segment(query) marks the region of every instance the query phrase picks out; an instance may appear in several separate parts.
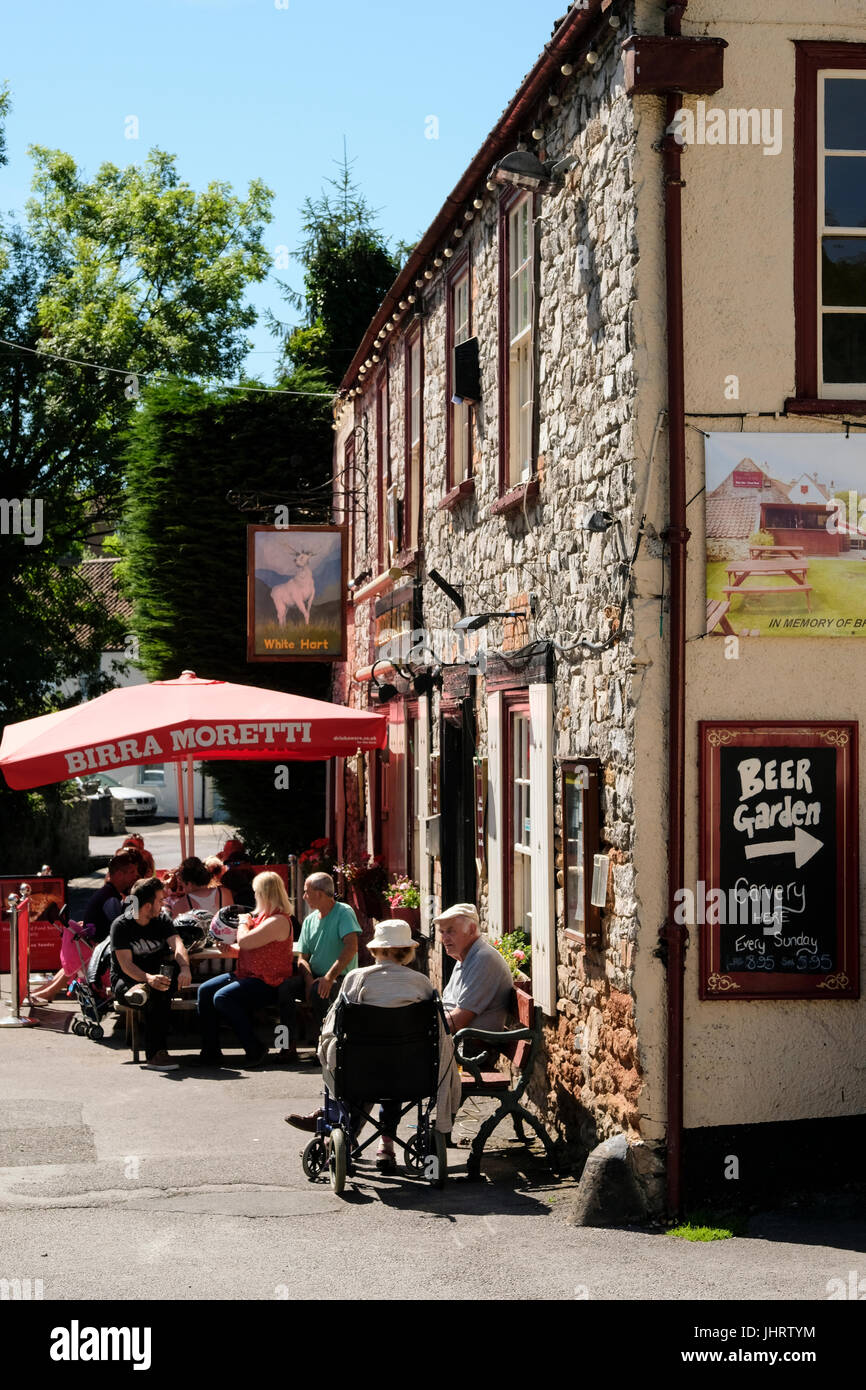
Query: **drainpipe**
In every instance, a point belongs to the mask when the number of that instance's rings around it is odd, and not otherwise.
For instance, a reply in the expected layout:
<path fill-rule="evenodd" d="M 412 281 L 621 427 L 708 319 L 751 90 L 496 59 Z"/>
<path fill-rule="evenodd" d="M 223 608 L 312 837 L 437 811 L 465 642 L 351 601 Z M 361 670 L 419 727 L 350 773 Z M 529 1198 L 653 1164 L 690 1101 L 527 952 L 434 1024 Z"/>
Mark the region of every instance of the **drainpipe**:
<path fill-rule="evenodd" d="M 670 1215 L 679 1214 L 681 1199 L 683 1107 L 684 970 L 687 929 L 675 921 L 676 892 L 684 883 L 685 739 L 685 596 L 688 531 L 686 523 L 684 362 L 683 347 L 681 145 L 667 132 L 662 139 L 665 212 L 666 331 L 667 343 L 669 464 L 669 525 L 664 535 L 670 554 L 670 621 L 668 779 L 669 830 L 667 919 L 661 933 L 667 949 L 667 1202 Z M 688 0 L 670 4 L 665 14 L 665 35 L 680 37 L 682 15 Z M 666 96 L 666 127 L 670 126 L 682 102 L 678 93 Z"/>

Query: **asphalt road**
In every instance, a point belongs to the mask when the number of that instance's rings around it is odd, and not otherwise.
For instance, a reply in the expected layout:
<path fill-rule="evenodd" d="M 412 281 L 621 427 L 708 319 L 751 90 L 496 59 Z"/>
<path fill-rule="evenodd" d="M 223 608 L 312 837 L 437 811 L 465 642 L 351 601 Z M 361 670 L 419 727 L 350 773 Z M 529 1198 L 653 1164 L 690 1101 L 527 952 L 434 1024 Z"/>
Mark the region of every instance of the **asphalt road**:
<path fill-rule="evenodd" d="M 175 867 L 181 860 L 180 838 L 177 820 L 146 821 L 133 820 L 128 823 L 126 834 L 141 834 L 146 846 L 153 856 L 157 868 Z M 227 839 L 234 836 L 234 828 L 222 822 L 195 821 L 195 853 L 203 859 L 218 852 Z M 90 836 L 90 856 L 105 856 L 106 865 L 110 856 L 119 846 L 125 836 Z"/>
<path fill-rule="evenodd" d="M 383 1177 L 369 1161 L 338 1199 L 326 1183 L 309 1184 L 299 1162 L 305 1137 L 282 1122 L 286 1111 L 312 1108 L 320 1091 L 317 1068 L 271 1064 L 261 1071 L 149 1073 L 134 1065 L 120 1038 L 97 1043 L 45 1026 L 0 1031 L 0 1278 L 42 1279 L 45 1299 L 334 1299 L 656 1299 L 826 1300 L 828 1281 L 866 1273 L 866 1222 L 789 1213 L 754 1218 L 751 1237 L 694 1245 L 656 1231 L 576 1229 L 566 1222 L 575 1182 L 552 1180 L 545 1167 L 514 1144 L 485 1161 L 485 1181 L 473 1185 L 464 1178 L 464 1151 L 449 1151 L 452 1175 L 441 1193 L 402 1176 Z M 171 1043 L 176 1056 L 191 1055 L 197 1044 L 193 1037 Z M 54 1010 L 44 1023 L 61 1025 L 72 1004 Z"/>

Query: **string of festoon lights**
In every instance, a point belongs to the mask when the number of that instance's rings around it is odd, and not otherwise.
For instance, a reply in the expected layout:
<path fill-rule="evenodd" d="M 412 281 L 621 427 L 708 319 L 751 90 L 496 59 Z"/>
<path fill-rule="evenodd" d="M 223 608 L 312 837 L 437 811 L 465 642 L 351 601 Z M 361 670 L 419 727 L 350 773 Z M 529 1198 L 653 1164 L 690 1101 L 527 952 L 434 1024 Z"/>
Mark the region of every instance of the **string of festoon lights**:
<path fill-rule="evenodd" d="M 554 116 L 563 99 L 563 92 L 571 78 L 592 70 L 599 62 L 604 38 L 621 27 L 622 19 L 612 11 L 602 23 L 600 30 L 586 46 L 578 49 L 570 59 L 560 64 L 561 81 L 549 90 L 536 115 L 536 119 L 531 128 L 531 139 L 541 145 L 545 138 L 544 121 Z M 425 268 L 417 273 L 412 290 L 423 292 L 431 287 L 432 283 L 461 249 L 460 242 L 491 195 L 497 192 L 500 186 L 491 175 L 478 189 L 475 194 L 457 213 L 444 241 L 429 259 Z M 389 339 L 409 312 L 414 310 L 419 298 L 418 293 L 408 292 L 398 302 L 396 308 L 378 330 L 368 357 L 360 364 L 354 384 L 341 395 L 336 403 L 338 410 L 361 395 L 387 348 Z M 524 151 L 529 147 L 521 137 L 516 144 L 517 151 Z"/>

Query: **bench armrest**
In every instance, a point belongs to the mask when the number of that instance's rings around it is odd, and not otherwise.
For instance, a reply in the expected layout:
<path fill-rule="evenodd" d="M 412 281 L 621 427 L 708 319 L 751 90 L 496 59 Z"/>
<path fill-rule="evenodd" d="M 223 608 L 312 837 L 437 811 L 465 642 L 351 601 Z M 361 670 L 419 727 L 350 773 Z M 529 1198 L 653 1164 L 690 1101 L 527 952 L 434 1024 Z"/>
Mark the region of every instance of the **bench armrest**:
<path fill-rule="evenodd" d="M 534 1034 L 532 1030 L 525 1028 L 501 1031 L 484 1030 L 468 1027 L 458 1031 L 454 1036 L 455 1056 L 460 1066 L 468 1071 L 480 1085 L 480 1069 L 475 1060 L 464 1056 L 460 1046 L 461 1042 L 473 1038 L 492 1043 L 508 1043 L 515 1040 L 519 1041 L 532 1038 Z"/>

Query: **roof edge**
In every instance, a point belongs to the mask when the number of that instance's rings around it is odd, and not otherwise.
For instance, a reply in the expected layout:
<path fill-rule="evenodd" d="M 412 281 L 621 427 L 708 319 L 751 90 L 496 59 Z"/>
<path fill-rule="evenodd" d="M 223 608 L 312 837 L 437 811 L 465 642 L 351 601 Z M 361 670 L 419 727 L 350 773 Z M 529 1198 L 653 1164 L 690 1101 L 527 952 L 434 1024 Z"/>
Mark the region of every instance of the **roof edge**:
<path fill-rule="evenodd" d="M 533 109 L 552 72 L 580 36 L 612 4 L 614 0 L 589 0 L 585 9 L 574 4 L 544 48 L 541 55 L 432 222 L 388 291 L 369 325 L 340 384 L 339 391 L 346 391 L 357 376 L 359 368 L 370 354 L 377 334 L 392 314 L 404 292 L 409 290 L 457 212 L 476 190 L 479 180 L 487 177 L 490 165 L 506 142 L 514 138 L 526 117 Z"/>

